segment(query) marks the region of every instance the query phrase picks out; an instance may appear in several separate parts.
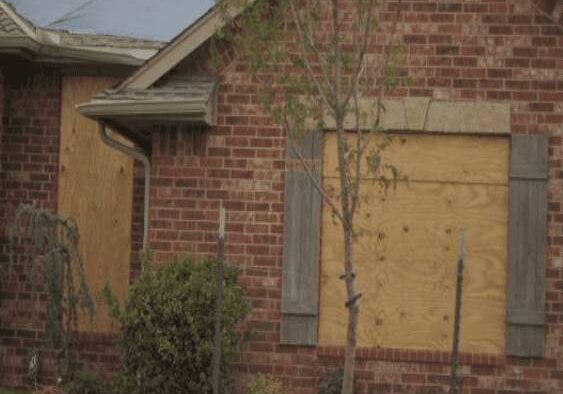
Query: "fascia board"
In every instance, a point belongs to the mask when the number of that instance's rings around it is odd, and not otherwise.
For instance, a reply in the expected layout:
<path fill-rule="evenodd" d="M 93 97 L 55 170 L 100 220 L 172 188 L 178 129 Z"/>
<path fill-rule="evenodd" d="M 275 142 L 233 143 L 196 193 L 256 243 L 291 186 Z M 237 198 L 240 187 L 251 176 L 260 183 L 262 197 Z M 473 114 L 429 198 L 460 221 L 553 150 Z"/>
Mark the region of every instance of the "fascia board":
<path fill-rule="evenodd" d="M 38 55 L 44 58 L 43 60 L 55 62 L 64 58 L 74 59 L 78 61 L 92 63 L 115 64 L 119 65 L 138 66 L 144 63 L 144 61 L 127 54 L 119 54 L 113 53 L 71 48 L 60 46 L 47 46 L 39 46 Z"/>
<path fill-rule="evenodd" d="M 41 46 L 38 42 L 31 38 L 27 37 L 0 36 L 0 50 L 7 48 L 10 49 L 14 48 L 21 49 L 25 49 L 35 53 L 40 50 Z"/>
<path fill-rule="evenodd" d="M 220 6 L 215 5 L 208 13 L 198 20 L 152 58 L 141 68 L 122 83 L 116 90 L 133 89 L 146 89 L 186 58 L 215 34 L 217 30 L 223 27 L 225 23 L 224 18 L 220 10 Z M 233 18 L 239 15 L 244 9 L 240 7 L 233 7 L 229 9 L 229 16 Z M 256 0 L 249 0 L 247 4 L 251 4 Z"/>
<path fill-rule="evenodd" d="M 204 123 L 209 124 L 211 118 L 206 101 L 195 101 L 180 100 L 176 101 L 164 101 L 160 102 L 150 101 L 131 101 L 100 103 L 90 103 L 77 106 L 78 112 L 83 115 L 95 119 L 118 117 L 153 118 L 162 116 L 168 118 L 197 120 Z"/>
<path fill-rule="evenodd" d="M 31 39 L 36 39 L 36 32 L 34 28 L 30 26 L 26 22 L 21 16 L 17 14 L 13 8 L 4 2 L 5 1 L 0 0 L 0 7 L 20 29 Z"/>

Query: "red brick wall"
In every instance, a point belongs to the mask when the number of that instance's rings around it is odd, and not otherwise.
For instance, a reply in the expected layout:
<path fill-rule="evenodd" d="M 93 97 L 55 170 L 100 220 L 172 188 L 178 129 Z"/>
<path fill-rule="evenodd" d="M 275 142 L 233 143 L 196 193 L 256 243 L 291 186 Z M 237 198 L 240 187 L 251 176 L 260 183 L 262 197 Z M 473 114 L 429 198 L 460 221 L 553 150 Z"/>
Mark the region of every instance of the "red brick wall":
<path fill-rule="evenodd" d="M 239 387 L 249 373 L 271 373 L 281 378 L 289 393 L 311 393 L 326 367 L 341 362 L 343 349 L 279 346 L 280 301 L 283 219 L 284 136 L 258 108 L 255 94 L 256 88 L 240 64 L 232 64 L 222 73 L 219 91 L 219 126 L 211 131 L 161 129 L 153 134 L 153 160 L 151 198 L 151 242 L 160 263 L 175 255 L 189 253 L 199 258 L 215 255 L 218 207 L 222 200 L 228 210 L 227 249 L 229 262 L 242 267 L 241 283 L 246 289 L 254 310 L 249 322 L 254 334 L 236 360 Z M 485 100 L 510 102 L 512 109 L 512 131 L 519 133 L 550 133 L 549 250 L 547 264 L 547 353 L 544 359 L 508 359 L 499 356 L 463 354 L 461 371 L 465 392 L 474 394 L 551 393 L 563 392 L 563 174 L 562 170 L 563 150 L 563 82 L 560 71 L 563 67 L 563 35 L 548 20 L 521 7 L 525 2 L 503 0 L 441 2 L 414 0 L 401 2 L 401 30 L 408 45 L 411 86 L 395 91 L 393 96 L 425 96 L 440 100 Z M 7 75 L 4 97 L 5 111 L 3 134 L 1 128 L 0 211 L 0 264 L 8 261 L 4 230 L 7 212 L 22 201 L 33 201 L 47 208 L 56 209 L 56 177 L 59 125 L 60 87 L 59 76 L 51 70 L 32 70 L 26 74 L 21 71 Z M 358 387 L 360 393 L 385 392 L 429 393 L 444 390 L 448 372 L 447 353 L 390 349 L 361 349 L 358 356 Z M 27 384 L 25 357 L 32 346 L 40 345 L 41 325 L 29 327 L 29 280 L 22 266 L 22 256 L 15 256 L 19 264 L 0 279 L 0 385 L 21 386 Z M 107 372 L 113 369 L 118 361 L 109 336 L 84 335 L 81 360 L 94 368 Z M 142 234 L 142 178 L 138 167 L 134 195 L 134 247 L 139 247 Z M 394 19 L 396 3 L 390 3 L 385 19 Z M 139 266 L 137 261 L 132 264 L 132 279 L 138 272 Z M 45 365 L 45 373 L 53 370 Z"/>
<path fill-rule="evenodd" d="M 247 290 L 254 310 L 249 324 L 253 331 L 252 339 L 238 356 L 239 387 L 247 374 L 271 373 L 281 378 L 289 393 L 312 393 L 326 366 L 341 363 L 343 353 L 341 348 L 309 348 L 279 345 L 283 218 L 284 136 L 258 108 L 255 87 L 241 64 L 231 64 L 222 74 L 219 88 L 218 127 L 203 134 L 185 130 L 160 130 L 153 135 L 153 177 L 150 239 L 157 261 L 162 263 L 173 256 L 189 253 L 199 258 L 216 254 L 218 206 L 222 200 L 227 208 L 227 252 L 229 262 L 242 268 L 241 283 Z M 513 1 L 438 2 L 419 0 L 402 2 L 399 29 L 407 43 L 410 86 L 398 89 L 391 96 L 424 96 L 439 100 L 460 100 L 510 102 L 512 111 L 512 132 L 517 133 L 550 133 L 549 229 L 547 269 L 547 351 L 544 359 L 523 359 L 477 354 L 462 354 L 463 391 L 471 394 L 554 393 L 563 392 L 563 174 L 562 170 L 563 148 L 562 129 L 563 113 L 563 34 L 548 20 Z M 391 349 L 361 349 L 358 356 L 358 393 L 412 392 L 417 393 L 440 392 L 448 387 L 448 353 Z M 400 3 L 389 3 L 384 19 L 388 21 L 396 17 L 394 10 Z"/>

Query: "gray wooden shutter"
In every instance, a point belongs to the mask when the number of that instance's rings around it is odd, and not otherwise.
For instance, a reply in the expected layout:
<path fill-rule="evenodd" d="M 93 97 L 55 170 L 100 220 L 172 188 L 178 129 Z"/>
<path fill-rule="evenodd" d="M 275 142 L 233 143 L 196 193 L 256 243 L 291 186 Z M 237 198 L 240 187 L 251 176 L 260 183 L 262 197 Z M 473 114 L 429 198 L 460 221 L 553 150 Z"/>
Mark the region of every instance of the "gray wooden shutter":
<path fill-rule="evenodd" d="M 511 140 L 511 146 L 509 194 L 509 230 L 508 261 L 506 354 L 512 356 L 539 357 L 544 355 L 545 329 L 545 264 L 547 236 L 547 190 L 548 168 L 548 137 L 537 135 L 514 135 Z"/>
<path fill-rule="evenodd" d="M 281 343 L 296 345 L 316 345 L 317 339 L 317 331 L 319 268 L 321 197 L 297 156 L 288 138 L 286 154 L 285 195 L 282 294 Z M 310 163 L 316 178 L 320 185 L 321 179 L 321 166 L 322 136 L 317 133 L 309 133 L 297 142 L 302 156 Z"/>

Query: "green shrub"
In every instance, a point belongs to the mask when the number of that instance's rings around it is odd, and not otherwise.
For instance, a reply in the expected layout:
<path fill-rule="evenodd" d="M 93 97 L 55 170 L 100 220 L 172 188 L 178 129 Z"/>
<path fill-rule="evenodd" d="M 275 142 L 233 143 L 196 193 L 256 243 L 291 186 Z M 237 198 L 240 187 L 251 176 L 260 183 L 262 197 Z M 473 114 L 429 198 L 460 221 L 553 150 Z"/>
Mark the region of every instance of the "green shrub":
<path fill-rule="evenodd" d="M 247 389 L 246 394 L 283 394 L 282 385 L 280 381 L 269 376 L 260 374 L 253 377 L 249 383 Z"/>
<path fill-rule="evenodd" d="M 117 381 L 122 393 L 164 394 L 183 393 L 205 394 L 211 391 L 210 377 L 213 349 L 215 306 L 215 282 L 216 263 L 210 261 L 195 265 L 190 259 L 179 262 L 172 262 L 155 272 L 146 269 L 142 275 L 131 287 L 123 310 L 119 309 L 115 300 L 106 289 L 105 295 L 113 314 L 122 325 L 118 338 L 118 345 L 122 352 L 123 370 Z M 230 359 L 240 339 L 237 326 L 250 310 L 240 291 L 235 285 L 237 269 L 226 266 L 224 278 L 223 355 L 223 377 L 227 376 L 226 365 Z"/>
<path fill-rule="evenodd" d="M 84 371 L 79 371 L 74 373 L 71 381 L 64 385 L 63 390 L 64 394 L 106 394 L 108 391 L 108 389 L 100 377 L 96 374 L 90 372 Z"/>
<path fill-rule="evenodd" d="M 343 371 L 341 367 L 336 369 L 329 369 L 322 378 L 318 389 L 316 394 L 340 394 L 342 389 L 343 379 Z"/>

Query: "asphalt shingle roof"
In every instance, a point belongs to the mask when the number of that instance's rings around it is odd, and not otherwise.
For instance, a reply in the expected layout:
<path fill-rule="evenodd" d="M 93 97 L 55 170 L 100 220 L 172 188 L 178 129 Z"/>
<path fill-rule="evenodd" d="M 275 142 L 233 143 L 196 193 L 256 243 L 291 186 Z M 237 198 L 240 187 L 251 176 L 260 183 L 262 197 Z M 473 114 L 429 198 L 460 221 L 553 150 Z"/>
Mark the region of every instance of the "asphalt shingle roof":
<path fill-rule="evenodd" d="M 114 48 L 131 48 L 154 49 L 159 49 L 164 45 L 162 42 L 128 37 L 124 37 L 105 35 L 97 35 L 73 33 L 63 31 L 59 32 L 61 45 L 73 47 L 106 47 L 110 46 Z"/>
<path fill-rule="evenodd" d="M 18 12 L 38 27 L 51 29 L 66 30 L 76 33 L 85 33 L 89 34 L 127 36 L 163 41 L 168 41 L 214 4 L 214 0 L 9 0 Z"/>
<path fill-rule="evenodd" d="M 0 0 L 0 52 L 6 51 L 16 53 L 20 51 L 27 52 L 26 56 L 37 56 L 44 60 L 49 58 L 57 61 L 64 58 L 68 60 L 116 64 L 139 65 L 155 54 L 157 50 L 163 46 L 163 42 L 136 38 L 101 35 L 77 34 L 66 31 L 47 29 L 35 26 L 16 11 L 12 5 L 5 0 Z"/>
<path fill-rule="evenodd" d="M 116 101 L 149 101 L 153 102 L 166 101 L 175 101 L 173 100 L 185 101 L 189 100 L 207 102 L 210 98 L 215 88 L 215 81 L 210 79 L 179 78 L 175 78 L 169 82 L 159 86 L 155 86 L 148 89 L 127 89 L 119 91 L 109 89 L 95 96 L 93 102 Z"/>

